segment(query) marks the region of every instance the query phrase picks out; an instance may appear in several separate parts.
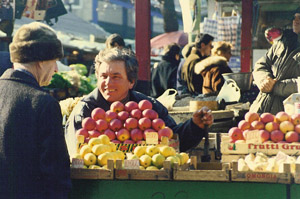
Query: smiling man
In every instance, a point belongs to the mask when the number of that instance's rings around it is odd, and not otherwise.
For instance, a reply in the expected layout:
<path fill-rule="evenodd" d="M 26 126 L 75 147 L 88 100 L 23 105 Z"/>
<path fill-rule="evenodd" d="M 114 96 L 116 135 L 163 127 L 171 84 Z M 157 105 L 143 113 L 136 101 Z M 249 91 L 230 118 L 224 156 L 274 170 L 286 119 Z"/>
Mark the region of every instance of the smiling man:
<path fill-rule="evenodd" d="M 284 110 L 283 102 L 290 94 L 298 92 L 297 82 L 297 78 L 300 77 L 300 7 L 295 10 L 292 23 L 293 29 L 284 30 L 283 33 L 282 38 L 274 43 L 271 48 L 267 51 L 266 55 L 257 61 L 253 73 L 254 81 L 259 88 L 260 92 L 250 108 L 250 111 L 261 113 L 268 112 L 275 114 Z"/>
<path fill-rule="evenodd" d="M 170 117 L 166 108 L 155 99 L 133 90 L 135 84 L 137 79 L 138 69 L 138 63 L 134 54 L 130 50 L 114 48 L 101 51 L 99 53 L 95 59 L 95 65 L 97 80 L 97 88 L 88 95 L 83 98 L 74 108 L 66 124 L 66 133 L 65 135 L 70 155 L 74 155 L 76 152 L 76 138 L 75 134 L 76 130 L 82 128 L 81 123 L 85 117 L 90 117 L 93 109 L 100 107 L 106 111 L 110 109 L 110 104 L 116 101 L 120 101 L 124 104 L 129 101 L 134 101 L 138 103 L 142 100 L 146 99 L 152 102 L 153 108 L 158 114 L 160 119 L 164 120 L 165 124 L 172 129 L 174 133 L 179 135 L 180 143 L 180 150 L 185 151 L 198 145 L 205 133 L 204 126 L 212 124 L 213 120 L 212 114 L 210 112 L 206 107 L 196 111 L 191 119 L 183 123 L 176 125 L 175 121 Z"/>

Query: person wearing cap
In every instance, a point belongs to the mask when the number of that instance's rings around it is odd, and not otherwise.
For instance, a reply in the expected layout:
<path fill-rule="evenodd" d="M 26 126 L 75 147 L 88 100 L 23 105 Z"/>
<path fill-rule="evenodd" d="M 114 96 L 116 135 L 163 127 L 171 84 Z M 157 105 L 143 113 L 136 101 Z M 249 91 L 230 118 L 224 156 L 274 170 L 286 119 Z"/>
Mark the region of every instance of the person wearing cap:
<path fill-rule="evenodd" d="M 180 62 L 180 51 L 181 49 L 179 45 L 175 43 L 171 43 L 171 44 L 165 46 L 164 49 L 164 54 L 162 57 L 162 59 L 157 65 L 155 64 L 151 72 L 151 96 L 156 98 L 162 95 L 166 90 L 171 88 L 176 89 L 176 81 L 177 69 Z"/>
<path fill-rule="evenodd" d="M 294 12 L 292 25 L 293 29 L 288 29 L 283 31 L 282 36 L 279 40 L 275 41 L 271 47 L 264 56 L 257 61 L 253 72 L 254 82 L 256 84 L 260 91 L 257 97 L 251 106 L 249 111 L 260 113 L 268 112 L 275 114 L 281 111 L 284 111 L 283 101 L 290 95 L 298 92 L 297 82 L 297 78 L 300 77 L 300 38 L 300 7 Z"/>
<path fill-rule="evenodd" d="M 0 190 L 1 198 L 13 198 L 17 199 L 22 198 L 38 199 L 47 198 L 68 198 L 68 194 L 71 189 L 70 168 L 70 160 L 65 141 L 63 131 L 61 110 L 58 102 L 41 87 L 50 83 L 53 74 L 58 71 L 56 61 L 63 57 L 63 53 L 62 44 L 51 27 L 39 22 L 34 22 L 22 26 L 17 30 L 9 47 L 11 61 L 14 65 L 14 69 L 7 69 L 0 78 L 0 184 Z"/>

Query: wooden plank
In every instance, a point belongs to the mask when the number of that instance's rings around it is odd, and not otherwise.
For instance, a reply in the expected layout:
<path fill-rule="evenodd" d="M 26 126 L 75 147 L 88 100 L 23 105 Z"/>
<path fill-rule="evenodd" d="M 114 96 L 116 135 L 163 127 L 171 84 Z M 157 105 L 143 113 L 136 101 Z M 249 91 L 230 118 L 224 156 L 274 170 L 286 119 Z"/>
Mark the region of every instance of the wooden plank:
<path fill-rule="evenodd" d="M 108 179 L 112 180 L 114 177 L 114 164 L 113 160 L 108 160 L 108 163 L 107 168 L 109 169 L 96 169 L 78 168 L 71 168 L 71 179 Z"/>
<path fill-rule="evenodd" d="M 284 164 L 284 173 L 266 172 L 244 171 L 246 172 L 238 171 L 238 164 L 237 160 L 232 162 L 231 181 L 244 182 L 256 182 L 273 183 L 290 184 L 292 181 L 292 177 L 290 168 L 290 164 Z"/>
<path fill-rule="evenodd" d="M 300 163 L 296 163 L 295 166 L 295 173 L 293 175 L 295 185 L 296 184 L 300 184 Z"/>
<path fill-rule="evenodd" d="M 194 155 L 191 158 L 192 166 L 187 169 L 182 170 L 178 165 L 179 164 L 175 164 L 173 171 L 173 179 L 175 180 L 190 181 L 218 181 L 229 182 L 230 180 L 230 173 L 229 164 L 216 163 L 197 163 L 197 159 Z"/>
<path fill-rule="evenodd" d="M 115 175 L 115 179 L 129 180 L 171 180 L 171 165 L 170 161 L 166 161 L 165 160 L 163 169 L 159 170 L 150 170 L 130 169 L 122 169 L 122 162 L 121 160 L 117 160 L 116 164 Z"/>

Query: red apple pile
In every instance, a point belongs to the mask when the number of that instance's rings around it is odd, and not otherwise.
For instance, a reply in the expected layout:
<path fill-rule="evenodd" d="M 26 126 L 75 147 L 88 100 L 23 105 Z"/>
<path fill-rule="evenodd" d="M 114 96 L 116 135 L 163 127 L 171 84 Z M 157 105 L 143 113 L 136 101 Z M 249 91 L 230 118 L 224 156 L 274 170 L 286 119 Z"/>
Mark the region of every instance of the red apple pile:
<path fill-rule="evenodd" d="M 238 127 L 232 127 L 228 132 L 231 142 L 244 142 L 239 140 L 247 140 L 247 133 L 251 130 L 259 130 L 259 135 L 263 143 L 264 142 L 285 143 L 300 142 L 300 114 L 297 113 L 290 116 L 285 112 L 281 111 L 274 115 L 270 113 L 263 113 L 260 115 L 257 113 L 251 112 L 247 112 L 244 117 L 244 120 L 242 120 L 238 123 Z"/>
<path fill-rule="evenodd" d="M 152 109 L 152 103 L 147 100 L 142 100 L 138 103 L 133 101 L 130 101 L 124 104 L 119 101 L 113 102 L 110 107 L 111 110 L 105 111 L 101 108 L 95 108 L 92 112 L 90 117 L 84 118 L 82 122 L 82 128 L 75 133 L 78 135 L 84 135 L 86 144 L 90 138 L 99 136 L 105 134 L 110 138 L 111 142 L 118 143 L 132 144 L 137 143 L 139 144 L 144 142 L 146 138 L 145 133 L 148 132 L 157 132 L 160 141 L 162 136 L 167 136 L 170 140 L 173 136 L 173 131 L 169 127 L 165 126 L 165 122 L 162 119 L 158 118 L 158 113 Z"/>

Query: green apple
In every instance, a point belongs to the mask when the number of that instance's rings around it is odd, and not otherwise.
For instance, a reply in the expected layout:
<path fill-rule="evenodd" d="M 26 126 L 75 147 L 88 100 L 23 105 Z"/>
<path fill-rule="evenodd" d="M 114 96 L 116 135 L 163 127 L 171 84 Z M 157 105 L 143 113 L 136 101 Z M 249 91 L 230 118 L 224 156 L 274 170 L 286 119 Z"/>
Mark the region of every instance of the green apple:
<path fill-rule="evenodd" d="M 156 154 L 152 156 L 152 164 L 158 168 L 162 168 L 163 166 L 164 160 L 165 162 L 165 157 L 163 155 L 159 154 Z"/>

